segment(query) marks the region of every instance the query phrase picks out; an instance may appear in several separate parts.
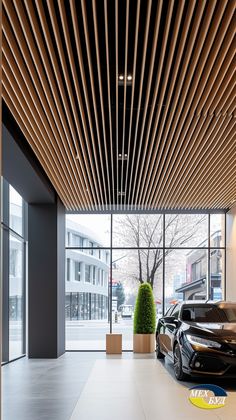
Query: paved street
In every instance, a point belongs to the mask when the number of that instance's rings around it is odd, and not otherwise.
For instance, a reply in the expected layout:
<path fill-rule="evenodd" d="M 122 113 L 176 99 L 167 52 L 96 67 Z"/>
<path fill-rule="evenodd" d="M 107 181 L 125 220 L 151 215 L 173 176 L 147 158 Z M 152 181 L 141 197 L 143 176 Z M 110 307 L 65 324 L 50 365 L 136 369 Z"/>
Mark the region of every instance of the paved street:
<path fill-rule="evenodd" d="M 66 346 L 67 350 L 105 350 L 105 344 L 106 334 L 109 333 L 109 322 L 102 320 L 93 321 L 67 321 L 66 326 Z M 122 333 L 123 350 L 132 350 L 133 324 L 133 319 L 119 319 L 117 323 L 113 323 L 112 329 L 114 333 Z"/>
<path fill-rule="evenodd" d="M 110 332 L 110 326 L 107 320 L 94 320 L 88 321 L 66 321 L 66 350 L 105 350 L 105 346 L 106 334 Z M 113 332 L 122 334 L 123 350 L 132 350 L 133 342 L 133 319 L 119 319 L 117 323 L 113 322 L 112 328 Z M 20 322 L 15 321 L 10 323 L 10 349 L 13 357 L 17 356 L 21 354 L 21 348 L 22 326 Z"/>

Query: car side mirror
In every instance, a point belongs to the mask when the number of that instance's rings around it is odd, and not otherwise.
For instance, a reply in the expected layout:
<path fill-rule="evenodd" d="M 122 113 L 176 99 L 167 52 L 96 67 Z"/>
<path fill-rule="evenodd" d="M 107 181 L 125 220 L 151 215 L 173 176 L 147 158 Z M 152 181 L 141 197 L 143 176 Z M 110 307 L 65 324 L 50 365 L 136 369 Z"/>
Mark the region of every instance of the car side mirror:
<path fill-rule="evenodd" d="M 165 323 L 169 324 L 173 324 L 177 326 L 178 324 L 178 319 L 177 321 L 176 317 L 172 316 L 168 316 L 164 318 Z"/>

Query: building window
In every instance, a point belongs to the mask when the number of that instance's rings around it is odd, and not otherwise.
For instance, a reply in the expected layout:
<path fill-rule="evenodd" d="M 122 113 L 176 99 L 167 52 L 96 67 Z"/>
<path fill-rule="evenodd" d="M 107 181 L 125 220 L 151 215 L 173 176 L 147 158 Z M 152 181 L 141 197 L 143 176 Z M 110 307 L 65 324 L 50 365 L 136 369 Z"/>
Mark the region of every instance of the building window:
<path fill-rule="evenodd" d="M 101 269 L 98 269 L 98 274 L 97 281 L 97 285 L 100 285 L 101 271 Z"/>
<path fill-rule="evenodd" d="M 201 278 L 201 261 L 202 260 L 198 261 L 192 264 L 192 281 L 193 281 L 197 280 Z"/>
<path fill-rule="evenodd" d="M 85 282 L 90 283 L 90 266 L 86 264 L 85 267 Z"/>
<path fill-rule="evenodd" d="M 75 281 L 80 281 L 81 279 L 81 263 L 77 261 L 74 261 L 75 272 L 75 276 L 74 277 Z"/>
<path fill-rule="evenodd" d="M 82 237 L 78 235 L 73 233 L 72 236 L 72 246 L 78 247 L 82 247 L 83 245 L 83 239 Z"/>
<path fill-rule="evenodd" d="M 94 266 L 92 266 L 92 273 L 93 285 L 97 284 L 96 283 L 96 267 Z"/>
<path fill-rule="evenodd" d="M 105 285 L 104 284 L 104 272 L 105 271 L 101 270 L 101 286 Z"/>
<path fill-rule="evenodd" d="M 89 248 L 89 253 L 90 255 L 94 255 L 94 249 L 93 251 L 94 243 L 90 241 L 88 243 L 88 247 L 92 248 L 90 250 Z"/>
<path fill-rule="evenodd" d="M 66 267 L 67 277 L 66 275 L 67 281 L 70 281 L 70 258 L 67 258 L 66 261 Z"/>
<path fill-rule="evenodd" d="M 13 230 L 19 235 L 23 236 L 23 200 L 22 198 L 16 190 L 10 185 L 9 186 L 9 227 Z"/>
<path fill-rule="evenodd" d="M 101 259 L 102 253 L 101 249 L 99 249 L 99 259 Z"/>

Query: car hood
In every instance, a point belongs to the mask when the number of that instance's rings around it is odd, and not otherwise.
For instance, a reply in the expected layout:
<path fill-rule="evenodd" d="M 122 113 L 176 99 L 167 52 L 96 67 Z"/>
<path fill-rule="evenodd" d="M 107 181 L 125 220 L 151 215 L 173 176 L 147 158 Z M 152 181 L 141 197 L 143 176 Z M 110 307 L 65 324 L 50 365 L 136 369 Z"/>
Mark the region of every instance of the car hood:
<path fill-rule="evenodd" d="M 236 340 L 236 323 L 201 323 L 187 322 L 183 325 L 185 332 L 186 332 L 190 334 L 210 337 L 212 338 L 216 337 L 219 339 L 223 339 L 232 338 Z"/>

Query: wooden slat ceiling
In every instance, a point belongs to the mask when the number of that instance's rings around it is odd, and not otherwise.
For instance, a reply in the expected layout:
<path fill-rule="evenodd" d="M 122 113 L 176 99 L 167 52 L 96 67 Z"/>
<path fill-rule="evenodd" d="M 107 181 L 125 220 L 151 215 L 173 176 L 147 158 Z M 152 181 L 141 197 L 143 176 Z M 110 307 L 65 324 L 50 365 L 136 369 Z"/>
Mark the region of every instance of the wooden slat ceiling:
<path fill-rule="evenodd" d="M 151 209 L 228 209 L 236 199 L 235 72 L 235 0 L 30 0 L 3 0 L 3 99 L 68 210 Z"/>

